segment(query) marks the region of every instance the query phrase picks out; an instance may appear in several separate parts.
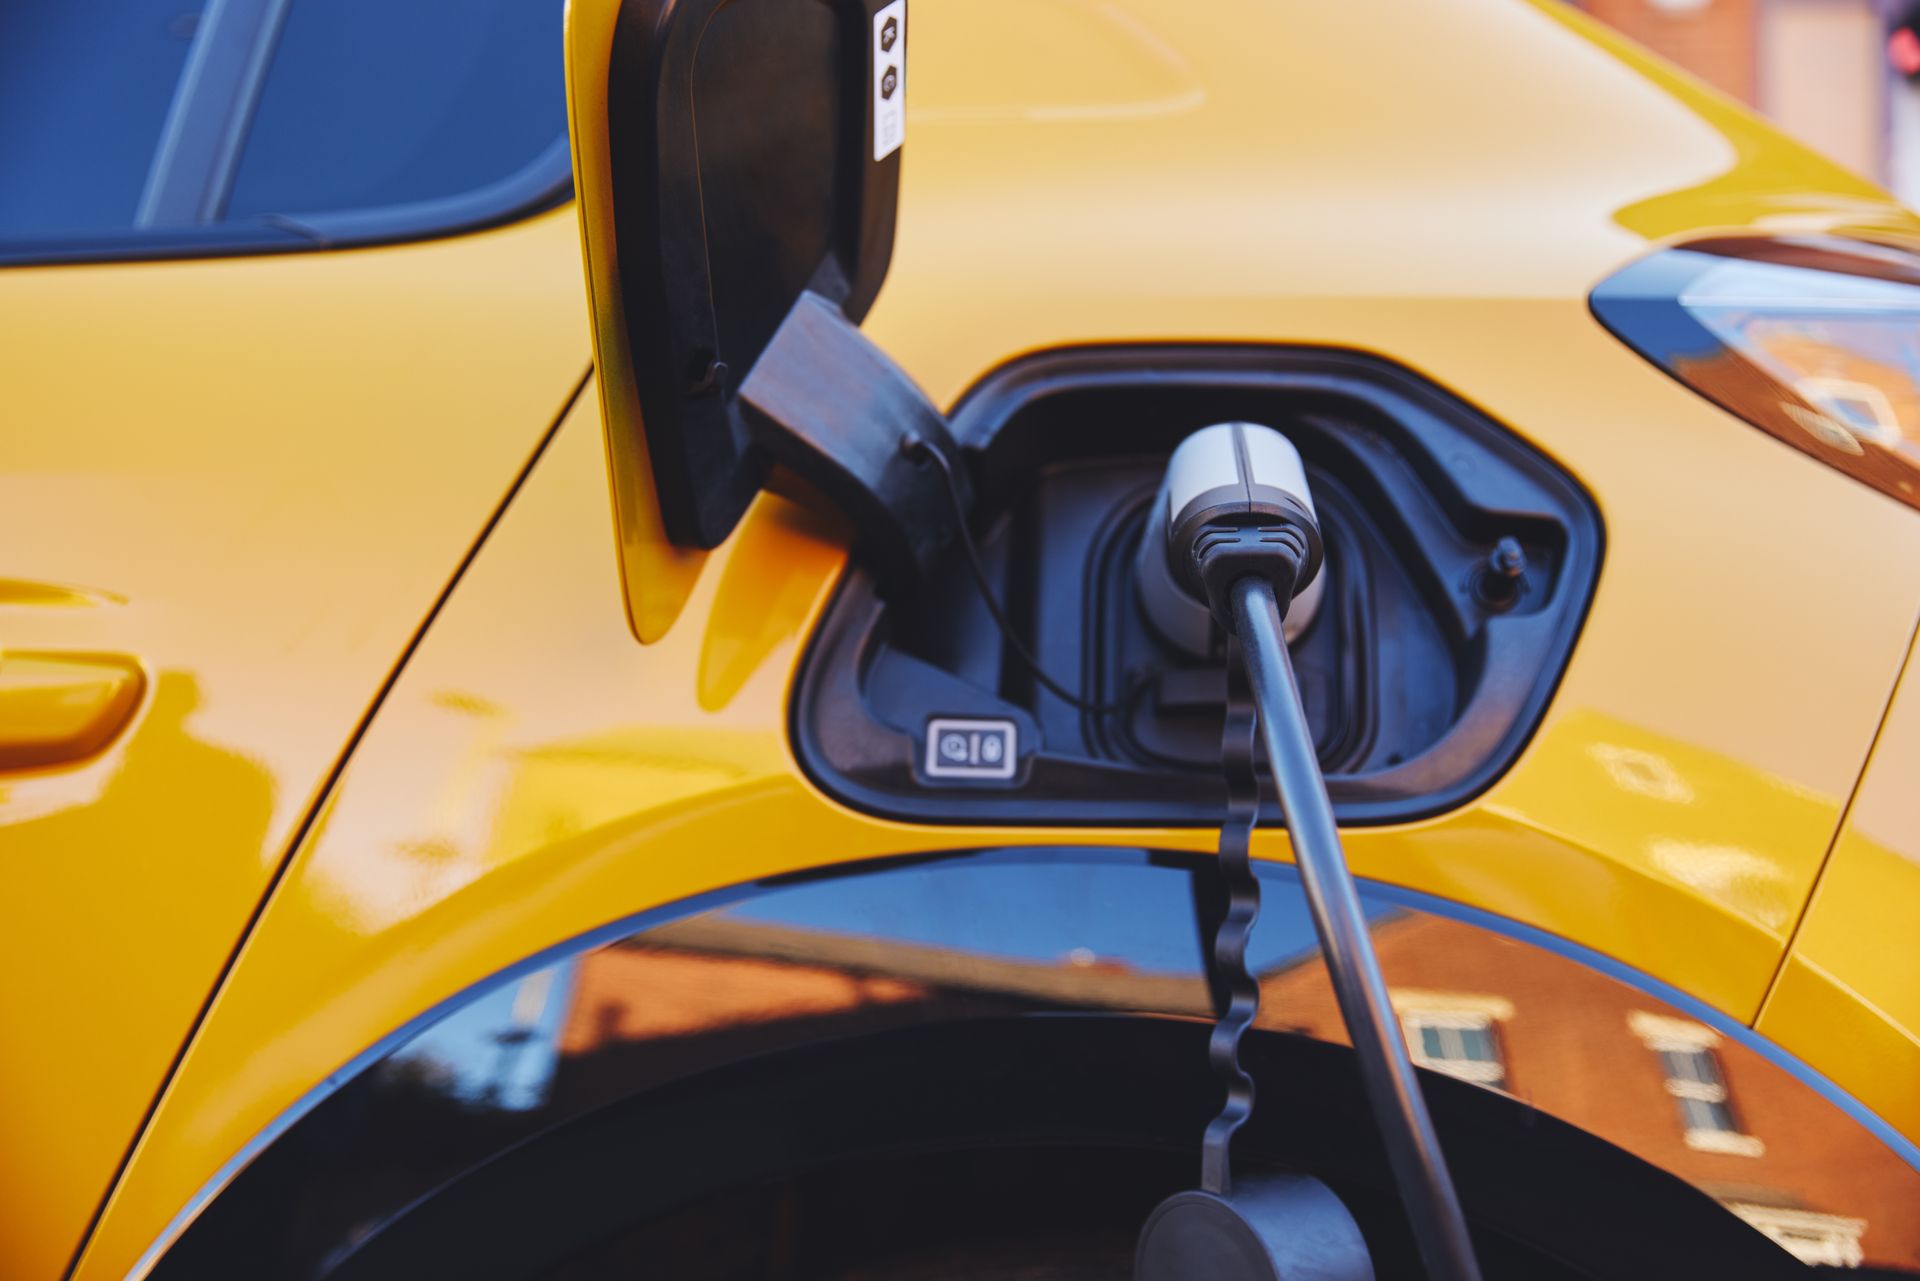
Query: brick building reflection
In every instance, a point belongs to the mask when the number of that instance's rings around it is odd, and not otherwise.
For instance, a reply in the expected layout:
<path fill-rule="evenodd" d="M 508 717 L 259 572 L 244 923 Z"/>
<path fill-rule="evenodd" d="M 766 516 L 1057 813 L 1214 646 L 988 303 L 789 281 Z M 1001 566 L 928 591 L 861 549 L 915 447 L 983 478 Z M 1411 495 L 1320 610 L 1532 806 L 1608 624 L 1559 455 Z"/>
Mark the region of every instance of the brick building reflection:
<path fill-rule="evenodd" d="M 1911 1168 L 1855 1124 L 1835 1125 L 1833 1108 L 1767 1059 L 1636 990 L 1559 956 L 1444 918 L 1410 914 L 1375 927 L 1376 944 L 1411 1048 L 1425 1065 L 1508 1093 L 1600 1136 L 1700 1187 L 1807 1262 L 1920 1270 L 1920 1205 L 1914 1204 Z M 1262 1024 L 1344 1043 L 1347 1038 L 1318 959 L 1267 978 Z"/>
<path fill-rule="evenodd" d="M 1414 1054 L 1426 1066 L 1508 1094 L 1574 1123 L 1693 1183 L 1808 1262 L 1920 1271 L 1920 1209 L 1913 1201 L 1913 1172 L 1891 1152 L 1778 1067 L 1657 1001 L 1568 959 L 1446 919 L 1410 913 L 1385 919 L 1375 930 L 1383 965 Z M 1204 1012 L 1205 990 L 1193 975 L 1140 971 L 1080 952 L 1046 962 L 761 923 L 715 914 L 658 929 L 580 958 L 559 1029 L 552 1102 L 674 1077 L 749 1051 L 803 1022 L 810 1038 L 948 1017 L 1062 1007 Z M 1265 974 L 1261 1026 L 1343 1043 L 1346 1038 L 1321 963 L 1311 954 Z"/>

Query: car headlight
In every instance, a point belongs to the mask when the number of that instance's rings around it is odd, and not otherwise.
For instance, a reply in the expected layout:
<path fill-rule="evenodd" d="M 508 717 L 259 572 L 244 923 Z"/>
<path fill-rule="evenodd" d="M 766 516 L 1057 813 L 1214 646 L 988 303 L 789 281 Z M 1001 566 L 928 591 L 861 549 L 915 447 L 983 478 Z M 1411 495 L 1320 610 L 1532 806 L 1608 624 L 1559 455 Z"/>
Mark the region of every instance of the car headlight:
<path fill-rule="evenodd" d="M 1910 506 L 1920 508 L 1920 256 L 1861 242 L 1824 238 L 1729 238 L 1696 242 L 1637 261 L 1600 284 L 1590 299 L 1595 316 L 1615 335 L 1689 387 L 1792 446 Z"/>

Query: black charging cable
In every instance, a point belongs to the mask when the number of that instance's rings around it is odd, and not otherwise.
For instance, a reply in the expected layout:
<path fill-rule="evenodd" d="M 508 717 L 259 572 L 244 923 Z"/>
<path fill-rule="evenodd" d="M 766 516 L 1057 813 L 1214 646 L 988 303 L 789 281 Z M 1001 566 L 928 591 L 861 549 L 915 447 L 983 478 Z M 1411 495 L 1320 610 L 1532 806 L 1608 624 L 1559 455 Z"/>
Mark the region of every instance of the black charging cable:
<path fill-rule="evenodd" d="M 909 433 L 901 438 L 901 452 L 913 462 L 929 461 L 940 470 L 945 481 L 944 488 L 952 505 L 959 537 L 971 575 L 982 600 L 1008 646 L 1039 683 L 1056 696 L 1082 712 L 1093 715 L 1113 715 L 1129 711 L 1139 690 L 1131 687 L 1118 699 L 1107 702 L 1089 699 L 1070 690 L 1047 673 L 1037 658 L 1020 637 L 995 596 L 979 549 L 971 533 L 967 511 L 951 461 L 919 436 Z"/>
<path fill-rule="evenodd" d="M 1244 450 L 1239 465 L 1242 490 L 1211 488 L 1170 524 L 1170 554 L 1188 588 L 1207 604 L 1237 644 L 1308 905 L 1368 1095 L 1426 1270 L 1435 1281 L 1481 1281 L 1461 1206 L 1391 1003 L 1353 876 L 1347 863 L 1283 631 L 1284 605 L 1319 569 L 1323 555 L 1318 522 L 1303 501 L 1276 488 L 1257 506 L 1250 498 L 1259 480 L 1247 474 Z M 1225 1153 L 1209 1150 L 1209 1160 L 1224 1163 Z M 1232 1131 L 1209 1148 L 1224 1149 Z M 1232 827 L 1223 830 L 1223 852 Z"/>
<path fill-rule="evenodd" d="M 1235 578 L 1228 591 L 1234 634 L 1240 645 L 1264 743 L 1293 846 L 1295 860 L 1340 1007 L 1428 1275 L 1453 1281 L 1479 1281 L 1480 1274 L 1458 1198 L 1392 1007 L 1355 882 L 1347 866 L 1283 633 L 1283 614 L 1271 582 L 1257 575 Z"/>

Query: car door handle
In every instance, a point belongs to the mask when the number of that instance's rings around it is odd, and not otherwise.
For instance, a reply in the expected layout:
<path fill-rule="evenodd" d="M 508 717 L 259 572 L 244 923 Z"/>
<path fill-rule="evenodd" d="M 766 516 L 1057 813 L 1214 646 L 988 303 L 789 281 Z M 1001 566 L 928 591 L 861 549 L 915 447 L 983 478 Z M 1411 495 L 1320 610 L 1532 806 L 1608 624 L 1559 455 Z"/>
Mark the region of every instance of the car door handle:
<path fill-rule="evenodd" d="M 146 683 L 141 669 L 133 660 L 115 655 L 12 651 L 0 653 L 0 770 L 40 769 L 80 762 L 104 749 L 130 722 Z"/>

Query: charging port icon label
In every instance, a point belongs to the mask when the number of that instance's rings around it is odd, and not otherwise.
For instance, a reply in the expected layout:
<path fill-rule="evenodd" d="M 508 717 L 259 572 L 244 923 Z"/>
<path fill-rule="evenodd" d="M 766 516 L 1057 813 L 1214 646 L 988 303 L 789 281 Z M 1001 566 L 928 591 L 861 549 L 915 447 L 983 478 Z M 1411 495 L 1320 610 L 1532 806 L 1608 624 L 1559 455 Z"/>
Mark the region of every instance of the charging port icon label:
<path fill-rule="evenodd" d="M 872 150 L 874 162 L 882 161 L 900 148 L 904 140 L 905 0 L 893 0 L 874 14 L 872 21 Z"/>
<path fill-rule="evenodd" d="M 1008 780 L 1014 777 L 1017 764 L 1017 726 L 1011 720 L 985 719 L 935 718 L 928 721 L 923 774 L 934 779 Z"/>

